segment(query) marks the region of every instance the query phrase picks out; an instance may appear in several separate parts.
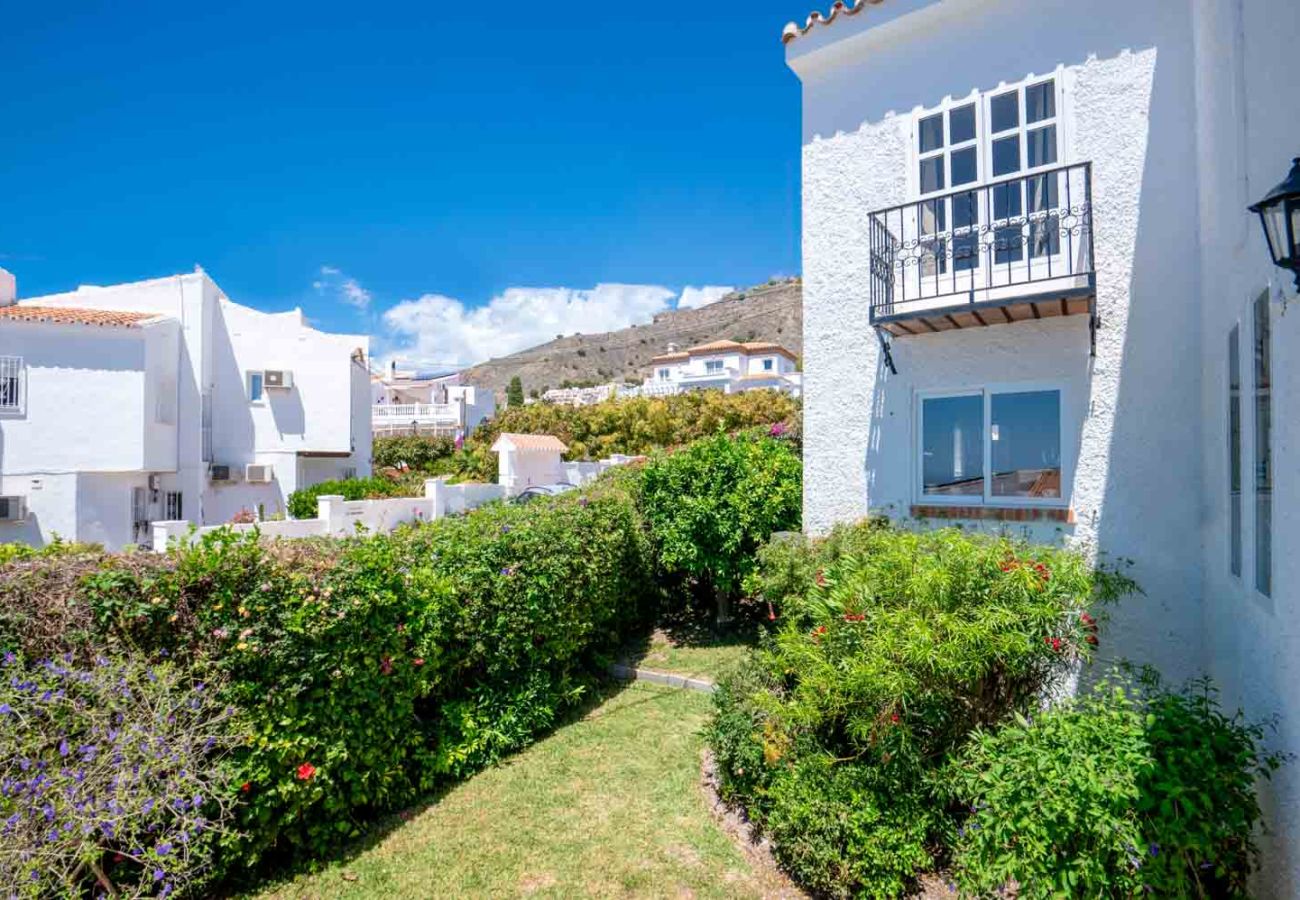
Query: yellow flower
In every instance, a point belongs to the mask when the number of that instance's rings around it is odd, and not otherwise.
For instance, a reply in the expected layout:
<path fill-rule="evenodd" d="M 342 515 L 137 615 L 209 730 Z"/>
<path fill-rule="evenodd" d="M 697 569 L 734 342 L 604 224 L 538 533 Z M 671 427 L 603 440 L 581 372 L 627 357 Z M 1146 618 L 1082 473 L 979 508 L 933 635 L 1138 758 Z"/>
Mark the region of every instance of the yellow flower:
<path fill-rule="evenodd" d="M 247 649 L 248 646 L 246 642 L 239 642 L 237 645 L 237 649 L 241 651 Z"/>
<path fill-rule="evenodd" d="M 241 617 L 248 617 L 250 614 L 248 609 L 242 606 L 238 608 L 238 612 Z"/>

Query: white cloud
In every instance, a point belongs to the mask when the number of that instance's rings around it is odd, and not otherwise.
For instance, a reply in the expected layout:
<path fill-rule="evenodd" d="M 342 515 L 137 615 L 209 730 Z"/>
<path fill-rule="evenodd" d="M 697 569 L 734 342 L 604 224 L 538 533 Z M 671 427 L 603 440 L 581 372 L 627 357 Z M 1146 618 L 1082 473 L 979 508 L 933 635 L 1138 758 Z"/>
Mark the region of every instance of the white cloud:
<path fill-rule="evenodd" d="M 326 265 L 319 269 L 320 278 L 313 283 L 313 288 L 322 295 L 332 296 L 341 302 L 363 312 L 368 310 L 373 298 L 371 293 L 360 285 L 358 281 L 347 276 L 337 267 Z"/>
<path fill-rule="evenodd" d="M 519 351 L 554 339 L 558 335 L 612 331 L 647 322 L 656 314 L 669 309 L 675 293 L 665 287 L 650 285 L 601 284 L 590 290 L 563 288 L 509 288 L 483 306 L 471 307 L 456 299 L 433 293 L 397 304 L 382 315 L 386 333 L 378 342 L 387 355 L 415 365 L 451 364 L 468 365 Z"/>
<path fill-rule="evenodd" d="M 683 291 L 676 305 L 676 309 L 697 309 L 715 303 L 735 291 L 735 287 L 711 286 L 698 287 L 688 286 Z"/>

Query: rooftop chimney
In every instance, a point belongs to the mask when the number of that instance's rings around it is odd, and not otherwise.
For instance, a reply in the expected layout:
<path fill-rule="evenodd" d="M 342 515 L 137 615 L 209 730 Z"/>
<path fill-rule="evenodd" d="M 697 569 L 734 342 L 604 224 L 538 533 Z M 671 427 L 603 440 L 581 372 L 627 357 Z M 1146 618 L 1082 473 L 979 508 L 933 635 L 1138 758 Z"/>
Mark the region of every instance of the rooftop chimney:
<path fill-rule="evenodd" d="M 0 307 L 8 306 L 14 304 L 16 300 L 17 293 L 15 276 L 3 268 L 0 268 Z"/>

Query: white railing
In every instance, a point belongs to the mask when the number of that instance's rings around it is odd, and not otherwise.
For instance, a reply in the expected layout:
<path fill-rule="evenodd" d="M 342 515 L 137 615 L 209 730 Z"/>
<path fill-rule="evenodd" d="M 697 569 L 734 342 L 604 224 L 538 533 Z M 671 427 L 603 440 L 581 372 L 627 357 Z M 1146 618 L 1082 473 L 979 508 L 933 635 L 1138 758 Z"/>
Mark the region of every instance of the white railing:
<path fill-rule="evenodd" d="M 373 406 L 372 419 L 390 424 L 421 423 L 441 423 L 456 424 L 460 421 L 462 405 L 458 404 L 377 404 Z"/>

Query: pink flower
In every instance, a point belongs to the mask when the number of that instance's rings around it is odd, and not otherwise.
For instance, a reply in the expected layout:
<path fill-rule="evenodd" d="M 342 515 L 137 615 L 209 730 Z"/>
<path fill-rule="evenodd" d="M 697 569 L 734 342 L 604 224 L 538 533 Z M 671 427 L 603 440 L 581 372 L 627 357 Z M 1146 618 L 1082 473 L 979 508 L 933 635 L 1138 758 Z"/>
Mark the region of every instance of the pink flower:
<path fill-rule="evenodd" d="M 316 773 L 316 768 L 308 762 L 304 762 L 296 769 L 296 777 L 301 781 L 308 781 L 312 779 Z"/>

